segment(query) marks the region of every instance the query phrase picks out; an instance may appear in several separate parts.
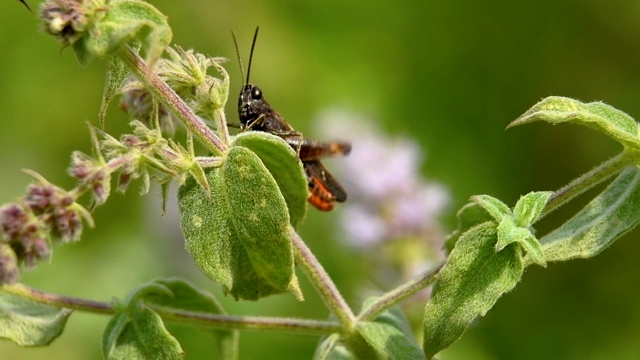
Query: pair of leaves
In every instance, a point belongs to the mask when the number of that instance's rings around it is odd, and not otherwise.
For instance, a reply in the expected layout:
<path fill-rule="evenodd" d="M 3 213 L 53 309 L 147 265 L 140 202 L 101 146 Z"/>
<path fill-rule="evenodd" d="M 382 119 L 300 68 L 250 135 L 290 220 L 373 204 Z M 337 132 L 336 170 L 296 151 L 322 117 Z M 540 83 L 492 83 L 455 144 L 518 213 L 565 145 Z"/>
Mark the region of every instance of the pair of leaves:
<path fill-rule="evenodd" d="M 224 314 L 223 310 L 214 297 L 195 288 L 189 283 L 179 279 L 172 278 L 159 280 L 140 286 L 126 301 L 115 306 L 115 313 L 106 327 L 103 338 L 103 350 L 105 358 L 135 360 L 150 359 L 183 359 L 183 352 L 177 340 L 167 331 L 161 318 L 152 307 L 161 307 L 167 310 L 177 310 L 197 312 L 207 314 Z M 14 285 L 12 291 L 0 291 L 0 338 L 12 341 L 21 346 L 44 346 L 49 344 L 62 333 L 69 317 L 73 313 L 72 309 L 38 303 L 13 293 L 20 292 L 20 285 Z M 235 359 L 237 355 L 238 332 L 234 330 L 210 330 L 218 342 L 218 351 L 222 359 Z"/>
<path fill-rule="evenodd" d="M 222 165 L 207 171 L 207 179 L 211 188 L 211 197 L 207 198 L 194 181 L 189 181 L 180 189 L 179 200 L 181 211 L 181 225 L 185 236 L 186 248 L 202 271 L 213 280 L 220 283 L 225 291 L 237 298 L 255 300 L 268 295 L 291 291 L 300 299 L 301 295 L 294 272 L 294 258 L 290 235 L 291 227 L 296 226 L 303 220 L 306 208 L 307 188 L 306 179 L 295 151 L 279 137 L 261 132 L 246 132 L 236 137 Z"/>
<path fill-rule="evenodd" d="M 124 304 L 117 305 L 117 311 L 106 327 L 103 338 L 103 351 L 106 359 L 182 359 L 184 355 L 182 348 L 176 339 L 167 331 L 161 318 L 157 312 L 153 310 L 152 306 L 160 306 L 166 309 L 176 309 L 211 314 L 224 314 L 223 310 L 217 301 L 209 294 L 201 292 L 185 281 L 173 278 L 157 280 L 142 286 L 133 293 Z M 234 359 L 237 353 L 238 339 L 238 332 L 233 330 L 225 331 L 211 330 L 217 341 L 219 353 L 223 359 Z"/>
<path fill-rule="evenodd" d="M 453 249 L 462 234 L 479 224 L 491 220 L 497 224 L 497 239 L 494 251 L 499 252 L 511 243 L 517 243 L 528 255 L 534 263 L 545 266 L 546 262 L 541 246 L 532 232 L 531 227 L 540 217 L 545 205 L 552 193 L 548 192 L 532 192 L 520 198 L 512 210 L 505 204 L 496 198 L 486 195 L 473 196 L 470 203 L 464 206 L 458 213 L 459 227 L 447 241 L 446 245 L 449 251 Z"/>

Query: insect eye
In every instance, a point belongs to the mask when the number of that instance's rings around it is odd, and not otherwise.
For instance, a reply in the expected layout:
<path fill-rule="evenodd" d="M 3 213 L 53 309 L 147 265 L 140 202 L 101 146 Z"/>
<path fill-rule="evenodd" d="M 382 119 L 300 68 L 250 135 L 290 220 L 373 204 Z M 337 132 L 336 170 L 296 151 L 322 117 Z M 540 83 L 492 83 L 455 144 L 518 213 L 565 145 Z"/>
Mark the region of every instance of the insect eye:
<path fill-rule="evenodd" d="M 252 90 L 251 95 L 252 99 L 257 100 L 261 99 L 262 97 L 262 93 L 260 89 L 256 87 L 255 86 Z"/>

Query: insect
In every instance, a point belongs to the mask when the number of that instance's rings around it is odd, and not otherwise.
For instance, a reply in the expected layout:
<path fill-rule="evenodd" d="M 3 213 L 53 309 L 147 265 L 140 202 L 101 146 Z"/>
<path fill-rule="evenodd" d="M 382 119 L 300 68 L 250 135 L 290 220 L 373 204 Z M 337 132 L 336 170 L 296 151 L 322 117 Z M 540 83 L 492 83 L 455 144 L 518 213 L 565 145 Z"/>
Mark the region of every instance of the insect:
<path fill-rule="evenodd" d="M 344 202 L 347 197 L 346 191 L 342 187 L 321 162 L 320 158 L 330 156 L 341 156 L 348 155 L 351 150 L 351 144 L 343 142 L 320 142 L 304 139 L 301 133 L 297 131 L 275 110 L 269 104 L 263 96 L 262 90 L 257 86 L 249 82 L 252 58 L 259 28 L 257 27 L 253 38 L 247 70 L 245 78 L 236 36 L 232 33 L 242 75 L 244 79 L 244 84 L 238 98 L 238 110 L 241 130 L 264 131 L 278 136 L 285 140 L 298 153 L 307 177 L 310 194 L 307 201 L 320 211 L 329 211 L 335 208 L 337 202 Z"/>

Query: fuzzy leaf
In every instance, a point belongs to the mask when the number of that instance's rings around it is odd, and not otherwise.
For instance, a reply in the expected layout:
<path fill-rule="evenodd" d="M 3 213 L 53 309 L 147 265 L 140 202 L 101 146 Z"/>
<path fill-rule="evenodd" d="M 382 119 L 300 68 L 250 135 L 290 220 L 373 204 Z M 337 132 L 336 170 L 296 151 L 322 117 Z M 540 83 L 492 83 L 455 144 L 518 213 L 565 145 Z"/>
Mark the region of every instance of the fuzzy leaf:
<path fill-rule="evenodd" d="M 463 206 L 457 213 L 458 223 L 458 227 L 446 240 L 445 247 L 448 253 L 450 253 L 459 239 L 461 235 L 471 228 L 481 223 L 493 220 L 493 217 L 481 206 L 477 202 L 471 201 Z"/>
<path fill-rule="evenodd" d="M 184 355 L 179 343 L 165 328 L 160 316 L 139 301 L 133 301 L 128 307 L 124 307 L 111 319 L 106 328 L 103 337 L 103 352 L 106 359 L 125 359 L 129 360 L 156 359 L 182 359 Z"/>
<path fill-rule="evenodd" d="M 94 56 L 86 46 L 86 37 L 82 37 L 72 44 L 72 48 L 78 62 L 81 67 L 87 67 L 89 63 L 93 60 Z"/>
<path fill-rule="evenodd" d="M 326 337 L 321 338 L 313 358 L 315 360 L 357 360 L 355 356 L 347 349 L 345 345 L 340 342 L 340 334 L 332 334 Z"/>
<path fill-rule="evenodd" d="M 540 217 L 549 198 L 554 192 L 531 192 L 521 197 L 516 204 L 513 210 L 514 221 L 521 227 L 528 227 L 534 224 Z"/>
<path fill-rule="evenodd" d="M 500 222 L 503 217 L 508 216 L 512 216 L 512 211 L 508 206 L 498 199 L 494 197 L 487 195 L 476 195 L 471 197 L 471 200 L 481 206 L 496 222 Z"/>
<path fill-rule="evenodd" d="M 103 90 L 102 100 L 99 113 L 99 122 L 101 127 L 104 129 L 107 110 L 110 103 L 119 92 L 125 79 L 128 76 L 129 72 L 125 65 L 115 56 L 110 56 L 108 60 L 108 66 L 107 73 Z"/>
<path fill-rule="evenodd" d="M 494 251 L 497 240 L 496 222 L 490 221 L 473 227 L 461 236 L 443 268 L 440 272 L 431 297 L 425 308 L 423 346 L 426 357 L 430 359 L 441 350 L 447 347 L 460 337 L 473 320 L 478 316 L 483 316 L 493 306 L 500 296 L 514 288 L 522 275 L 524 266 L 519 248 L 513 245 L 507 247 L 499 252 Z"/>
<path fill-rule="evenodd" d="M 637 205 L 640 204 L 640 170 L 636 167 L 629 167 L 622 172 L 610 185 L 579 212 L 561 226 L 540 239 L 547 261 L 562 261 L 577 258 L 588 258 L 598 254 L 620 237 L 635 227 L 640 223 L 640 212 Z"/>
<path fill-rule="evenodd" d="M 298 286 L 293 273 L 294 265 L 292 245 L 289 236 L 289 217 L 285 201 L 276 182 L 258 156 L 245 147 L 233 146 L 222 166 L 208 171 L 207 178 L 212 190 L 211 198 L 207 198 L 191 178 L 180 188 L 179 199 L 181 211 L 181 223 L 186 239 L 186 246 L 196 263 L 207 276 L 223 285 L 224 290 L 237 298 L 256 300 L 267 295 L 281 293 Z"/>
<path fill-rule="evenodd" d="M 528 228 L 518 226 L 511 217 L 504 217 L 498 227 L 498 240 L 495 247 L 496 252 L 501 251 L 510 244 L 516 243 L 523 247 L 526 254 L 530 256 L 532 261 L 537 264 L 546 267 L 546 263 L 540 243 Z"/>
<path fill-rule="evenodd" d="M 12 341 L 20 346 L 43 346 L 48 345 L 61 334 L 64 329 L 67 320 L 73 311 L 69 309 L 46 305 L 27 300 L 25 298 L 16 296 L 0 290 L 0 338 Z"/>
<path fill-rule="evenodd" d="M 583 125 L 605 134 L 619 142 L 624 146 L 637 148 L 640 146 L 638 138 L 638 125 L 634 119 L 627 114 L 604 103 L 598 102 L 584 103 L 574 99 L 563 97 L 552 96 L 544 99 L 536 104 L 508 126 L 508 128 L 537 121 L 545 121 L 553 124 L 568 123 L 573 123 Z"/>
<path fill-rule="evenodd" d="M 378 358 L 391 360 L 396 359 L 400 360 L 411 359 L 425 359 L 425 356 L 416 341 L 413 333 L 407 319 L 399 308 L 395 307 L 380 314 L 372 321 L 364 321 L 359 323 L 357 329 L 360 334 L 367 344 L 373 348 Z M 375 298 L 369 298 L 364 305 L 364 309 L 375 300 Z"/>
<path fill-rule="evenodd" d="M 300 161 L 295 151 L 283 140 L 279 137 L 265 132 L 253 131 L 248 131 L 237 135 L 233 142 L 237 145 L 246 147 L 252 150 L 262 161 L 276 181 L 285 199 L 291 220 L 291 225 L 295 228 L 302 223 L 306 214 L 308 193 L 308 186 L 305 172 Z"/>
<path fill-rule="evenodd" d="M 111 0 L 108 9 L 102 17 L 96 17 L 92 28 L 84 34 L 83 38 L 76 42 L 73 47 L 79 60 L 89 58 L 83 53 L 87 52 L 93 56 L 102 57 L 109 56 L 122 46 L 136 39 L 144 39 L 142 42 L 148 62 L 152 64 L 161 56 L 165 48 L 170 44 L 172 36 L 171 29 L 167 22 L 167 18 L 154 7 L 146 2 L 138 0 Z M 84 60 L 85 65 L 88 60 Z"/>
<path fill-rule="evenodd" d="M 167 279 L 158 279 L 153 281 L 169 290 L 171 294 L 152 294 L 145 299 L 145 302 L 154 304 L 169 308 L 213 314 L 226 314 L 223 308 L 212 294 L 201 291 L 196 288 L 190 283 L 182 279 L 176 278 L 169 278 Z M 221 359 L 236 359 L 238 351 L 239 333 L 237 330 L 209 330 L 216 338 Z"/>

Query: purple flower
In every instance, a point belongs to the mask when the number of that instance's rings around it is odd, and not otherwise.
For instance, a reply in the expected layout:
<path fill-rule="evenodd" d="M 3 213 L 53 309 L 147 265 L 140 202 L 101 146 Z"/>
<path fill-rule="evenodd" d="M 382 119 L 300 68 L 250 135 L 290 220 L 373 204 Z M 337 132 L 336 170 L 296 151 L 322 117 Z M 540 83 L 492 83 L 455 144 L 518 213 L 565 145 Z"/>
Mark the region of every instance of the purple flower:
<path fill-rule="evenodd" d="M 381 133 L 374 122 L 361 115 L 338 109 L 332 109 L 323 113 L 318 120 L 320 131 L 327 138 L 340 138 L 352 142 L 353 146 L 350 155 L 331 164 L 331 168 L 336 170 L 349 195 L 348 200 L 341 207 L 341 230 L 346 241 L 364 251 L 371 251 L 375 257 L 384 254 L 395 253 L 396 258 L 385 260 L 390 264 L 394 264 L 394 271 L 401 273 L 403 277 L 416 275 L 443 257 L 442 247 L 444 236 L 439 223 L 439 218 L 447 208 L 450 201 L 449 193 L 443 185 L 423 179 L 419 172 L 423 154 L 417 142 L 407 137 L 390 137 Z M 381 247 L 390 251 L 380 251 Z M 395 250 L 388 249 L 395 246 Z"/>

